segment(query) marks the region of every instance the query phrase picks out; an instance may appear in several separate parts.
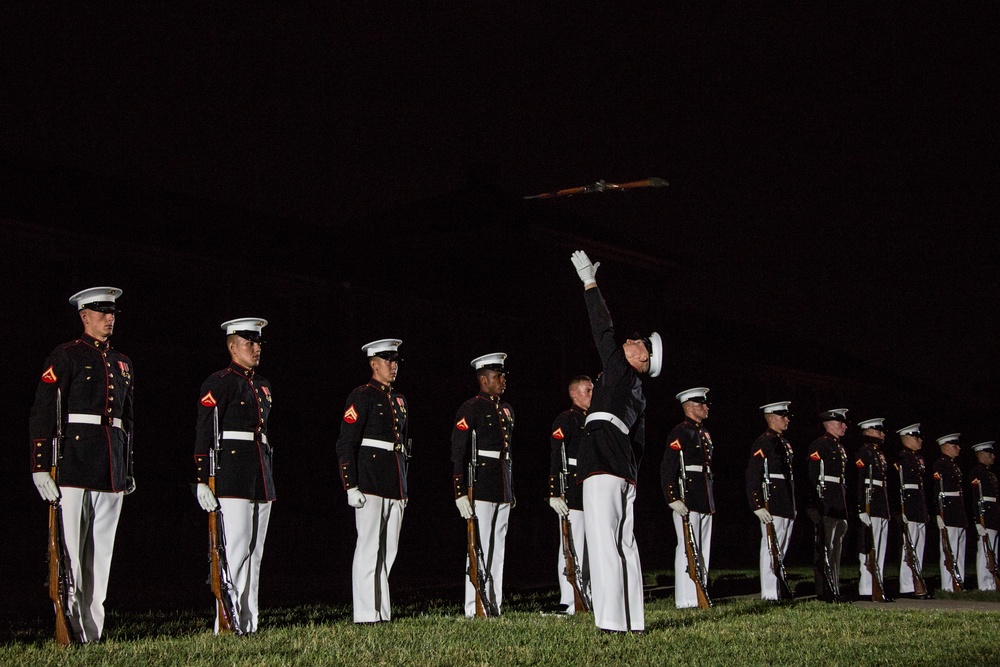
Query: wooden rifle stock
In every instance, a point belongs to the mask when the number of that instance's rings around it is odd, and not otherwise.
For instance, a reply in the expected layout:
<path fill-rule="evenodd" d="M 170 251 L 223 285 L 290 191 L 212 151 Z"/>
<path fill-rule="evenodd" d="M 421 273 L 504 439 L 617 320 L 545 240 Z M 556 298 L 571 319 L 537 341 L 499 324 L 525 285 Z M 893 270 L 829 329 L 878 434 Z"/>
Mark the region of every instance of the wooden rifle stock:
<path fill-rule="evenodd" d="M 825 517 L 821 512 L 816 527 L 816 547 L 817 561 L 815 565 L 816 569 L 820 574 L 824 587 L 824 591 L 817 591 L 817 595 L 821 595 L 828 591 L 833 601 L 838 602 L 842 600 L 839 587 L 839 581 L 834 577 L 826 541 Z M 819 475 L 817 485 L 817 495 L 820 501 L 818 511 L 824 510 L 825 482 L 825 461 L 821 459 L 819 463 Z"/>
<path fill-rule="evenodd" d="M 905 496 L 906 488 L 903 467 L 897 463 L 899 476 L 901 512 L 900 521 L 903 535 L 904 555 L 904 561 L 911 572 L 915 595 L 923 597 L 928 596 L 929 592 L 921 573 L 921 564 L 917 562 L 912 542 L 908 530 L 907 524 L 902 520 L 906 513 Z M 922 485 L 918 485 L 922 493 Z"/>
<path fill-rule="evenodd" d="M 939 501 L 939 515 L 943 526 L 939 528 L 941 536 L 942 549 L 944 552 L 944 564 L 952 579 L 952 588 L 953 592 L 962 592 L 965 590 L 963 582 L 957 571 L 956 563 L 947 529 L 947 524 L 945 518 L 944 507 L 945 497 L 944 493 L 943 480 L 940 480 L 938 497 Z"/>
<path fill-rule="evenodd" d="M 57 500 L 50 503 L 48 521 L 49 528 L 48 547 L 48 582 L 49 596 L 54 606 L 56 616 L 55 621 L 55 638 L 58 645 L 65 646 L 73 643 L 73 634 L 68 612 L 70 604 L 69 596 L 71 576 L 66 556 L 60 502 Z M 55 477 L 55 466 L 53 466 L 53 477 Z"/>
<path fill-rule="evenodd" d="M 978 485 L 979 497 L 977 504 L 978 514 L 978 522 L 982 526 L 984 533 L 980 538 L 982 542 L 986 559 L 987 570 L 993 578 L 996 590 L 1000 590 L 1000 579 L 997 568 L 996 555 L 988 535 L 985 519 L 985 498 L 981 481 Z"/>
<path fill-rule="evenodd" d="M 712 602 L 708 595 L 703 582 L 703 573 L 701 565 L 700 555 L 694 542 L 689 518 L 685 515 L 682 519 L 683 532 L 685 543 L 685 551 L 687 559 L 687 566 L 688 574 L 695 584 L 698 607 L 703 609 L 712 607 Z"/>
<path fill-rule="evenodd" d="M 68 554 L 66 549 L 60 500 L 58 498 L 50 503 L 48 518 L 48 582 L 49 596 L 54 606 L 56 616 L 55 623 L 55 637 L 57 645 L 66 646 L 74 641 L 68 610 L 71 606 L 70 593 L 73 586 Z M 56 389 L 56 433 L 52 440 L 52 460 L 50 474 L 58 489 L 58 467 L 61 456 L 62 422 L 61 388 Z"/>
<path fill-rule="evenodd" d="M 232 632 L 238 635 L 242 634 L 236 621 L 235 606 L 231 596 L 233 588 L 230 580 L 225 545 L 225 535 L 221 505 L 209 513 L 208 521 L 210 573 L 209 584 L 216 599 L 216 603 L 219 634 Z M 209 474 L 208 485 L 214 498 L 216 491 L 217 456 L 220 446 L 220 431 L 218 417 L 218 408 L 216 407 L 213 414 L 214 439 L 213 446 L 209 453 Z"/>
<path fill-rule="evenodd" d="M 477 460 L 476 443 L 476 433 L 473 429 L 471 437 L 472 441 L 472 451 L 467 472 L 468 496 L 471 508 L 471 515 L 467 522 L 467 537 L 469 566 L 468 575 L 475 592 L 476 606 L 476 616 L 481 618 L 499 615 L 499 610 L 490 593 L 490 583 L 491 577 L 485 565 L 483 554 L 479 538 L 479 526 L 475 508 L 475 481 Z"/>
<path fill-rule="evenodd" d="M 771 569 L 777 580 L 777 591 L 778 599 L 793 599 L 794 595 L 788 585 L 781 552 L 779 546 L 774 525 L 773 521 L 765 524 L 765 534 L 768 548 L 771 558 Z M 763 466 L 762 493 L 765 510 L 770 514 L 770 477 L 766 457 Z"/>
<path fill-rule="evenodd" d="M 872 582 L 872 602 L 890 602 L 889 598 L 885 596 L 881 572 L 878 565 L 876 545 L 874 533 L 873 522 L 871 515 L 871 496 L 873 492 L 874 474 L 874 461 L 869 467 L 869 477 L 866 486 L 866 495 L 865 512 L 869 518 L 867 526 L 867 536 L 869 543 L 869 548 L 866 556 L 865 565 L 871 576 Z"/>
<path fill-rule="evenodd" d="M 561 517 L 562 547 L 566 565 L 564 574 L 573 589 L 574 601 L 574 608 L 576 612 L 587 612 L 592 611 L 592 604 L 590 596 L 585 589 L 585 585 L 578 563 L 578 558 L 573 545 L 571 524 L 568 517 Z"/>
<path fill-rule="evenodd" d="M 906 524 L 900 521 L 903 535 L 904 555 L 904 562 L 910 570 L 913 580 L 914 590 L 914 594 L 918 596 L 924 596 L 928 595 L 928 590 L 925 582 L 921 574 L 919 565 L 917 562 L 911 539 Z"/>

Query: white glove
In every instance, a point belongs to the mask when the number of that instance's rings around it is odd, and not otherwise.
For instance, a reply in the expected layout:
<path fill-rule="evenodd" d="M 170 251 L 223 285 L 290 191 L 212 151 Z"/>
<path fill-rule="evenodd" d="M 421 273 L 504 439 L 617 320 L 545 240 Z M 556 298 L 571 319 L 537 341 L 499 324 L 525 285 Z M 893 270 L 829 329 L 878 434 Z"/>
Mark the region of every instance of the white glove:
<path fill-rule="evenodd" d="M 135 478 L 131 476 L 126 476 L 126 488 L 123 495 L 128 495 L 132 493 L 136 490 L 137 486 L 135 480 Z"/>
<path fill-rule="evenodd" d="M 944 529 L 946 526 L 943 518 L 939 515 L 936 516 L 936 521 L 939 529 Z"/>
<path fill-rule="evenodd" d="M 463 519 L 468 519 L 472 517 L 472 506 L 468 496 L 466 495 L 460 497 L 455 500 L 456 505 L 460 514 Z"/>
<path fill-rule="evenodd" d="M 596 283 L 595 275 L 600 263 L 593 264 L 585 252 L 581 251 L 576 251 L 571 255 L 571 260 L 580 278 L 585 286 Z"/>
<path fill-rule="evenodd" d="M 356 486 L 347 490 L 347 501 L 350 506 L 356 509 L 362 508 L 366 502 L 366 497 Z"/>
<path fill-rule="evenodd" d="M 975 524 L 976 530 L 979 536 L 982 537 L 986 536 L 987 534 L 986 528 L 980 523 L 976 522 Z"/>
<path fill-rule="evenodd" d="M 908 525 L 909 521 L 905 514 L 901 514 L 901 520 L 904 525 Z"/>
<path fill-rule="evenodd" d="M 769 524 L 773 522 L 773 518 L 770 512 L 765 508 L 761 508 L 753 512 L 759 518 L 761 522 L 765 524 Z"/>
<path fill-rule="evenodd" d="M 401 504 L 401 508 L 404 509 L 406 508 L 408 503 L 408 499 L 407 498 L 403 498 L 400 502 Z"/>
<path fill-rule="evenodd" d="M 207 512 L 215 511 L 219 507 L 219 503 L 216 497 L 207 484 L 203 483 L 198 483 L 196 489 L 196 495 L 201 508 Z"/>
<path fill-rule="evenodd" d="M 51 476 L 49 472 L 33 472 L 32 477 L 33 481 L 42 499 L 48 502 L 54 502 L 60 498 L 60 490 Z"/>
<path fill-rule="evenodd" d="M 870 515 L 863 512 L 859 514 L 859 518 L 863 524 L 870 527 L 872 523 Z"/>
<path fill-rule="evenodd" d="M 683 518 L 689 514 L 689 511 L 685 504 L 683 500 L 678 500 L 671 502 L 668 506 L 679 515 Z"/>
<path fill-rule="evenodd" d="M 568 506 L 565 500 L 557 496 L 555 497 L 550 497 L 548 500 L 550 507 L 561 517 L 568 516 L 569 512 Z"/>

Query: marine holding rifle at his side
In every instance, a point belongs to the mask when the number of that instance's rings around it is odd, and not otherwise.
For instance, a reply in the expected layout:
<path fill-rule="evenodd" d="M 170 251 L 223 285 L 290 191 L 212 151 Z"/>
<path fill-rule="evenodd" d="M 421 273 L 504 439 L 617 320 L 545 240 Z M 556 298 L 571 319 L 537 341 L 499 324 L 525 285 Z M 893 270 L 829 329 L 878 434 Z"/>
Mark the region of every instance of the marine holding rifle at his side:
<path fill-rule="evenodd" d="M 240 318 L 222 324 L 231 361 L 228 367 L 213 374 L 203 383 L 200 394 L 194 456 L 197 472 L 196 494 L 201 508 L 210 512 L 220 508 L 224 517 L 224 538 L 233 591 L 234 630 L 242 634 L 254 633 L 258 627 L 258 598 L 259 576 L 271 506 L 276 497 L 272 472 L 272 445 L 268 437 L 268 420 L 272 405 L 271 383 L 257 373 L 263 341 L 260 333 L 268 321 L 257 318 Z M 215 460 L 215 494 L 209 489 L 210 453 L 214 448 L 217 453 Z M 217 616 L 216 633 L 220 629 Z"/>
<path fill-rule="evenodd" d="M 591 404 L 594 385 L 588 376 L 577 376 L 570 381 L 568 391 L 573 406 L 559 414 L 553 423 L 550 438 L 551 450 L 549 484 L 549 504 L 560 517 L 560 544 L 565 545 L 562 523 L 563 518 L 568 519 L 569 540 L 572 547 L 571 559 L 575 554 L 576 560 L 573 569 L 580 568 L 576 588 L 583 589 L 576 592 L 568 574 L 567 559 L 564 548 L 560 548 L 557 566 L 560 594 L 559 612 L 569 614 L 584 610 L 576 608 L 576 597 L 583 595 L 585 604 L 589 594 L 589 566 L 586 554 L 586 538 L 582 491 L 582 485 L 578 484 L 577 459 L 584 430 L 585 419 Z"/>
<path fill-rule="evenodd" d="M 673 521 L 677 538 L 674 563 L 675 573 L 675 607 L 680 608 L 698 607 L 696 584 L 689 574 L 685 544 L 683 520 L 687 519 L 706 580 L 710 564 L 713 516 L 715 511 L 712 467 L 713 444 L 709 433 L 703 424 L 709 413 L 708 387 L 697 387 L 680 392 L 676 395 L 686 418 L 669 433 L 661 465 L 661 482 L 666 501 L 673 512 Z"/>
<path fill-rule="evenodd" d="M 85 332 L 77 339 L 56 348 L 44 363 L 30 417 L 30 429 L 33 482 L 42 498 L 50 503 L 61 502 L 65 547 L 72 575 L 66 608 L 73 642 L 86 643 L 102 639 L 105 616 L 104 608 L 117 527 L 124 497 L 135 488 L 131 462 L 131 441 L 133 429 L 133 369 L 131 359 L 109 346 L 118 313 L 116 301 L 123 291 L 110 287 L 98 287 L 79 292 L 69 299 L 77 308 Z M 60 454 L 53 458 L 53 441 L 61 431 Z M 56 469 L 59 483 L 50 475 Z"/>
<path fill-rule="evenodd" d="M 915 423 L 896 431 L 903 446 L 895 465 L 898 481 L 902 528 L 906 533 L 902 544 L 899 583 L 899 591 L 902 596 L 924 599 L 931 598 L 930 594 L 922 580 L 927 524 L 929 517 L 924 487 L 926 464 L 921 452 L 923 442 L 920 423 Z M 908 563 L 908 559 L 912 559 L 912 568 Z"/>
<path fill-rule="evenodd" d="M 975 527 L 977 535 L 977 550 L 976 559 L 978 586 L 981 591 L 997 591 L 997 582 L 1000 572 L 997 560 L 998 536 L 1000 529 L 1000 507 L 997 500 L 1000 489 L 997 478 L 990 469 L 996 459 L 994 451 L 995 441 L 985 441 L 972 446 L 977 462 L 970 471 L 969 482 L 975 519 Z"/>
<path fill-rule="evenodd" d="M 874 601 L 890 601 L 883 588 L 884 561 L 888 534 L 889 506 L 887 489 L 888 467 L 882 448 L 885 439 L 884 418 L 876 418 L 857 423 L 862 432 L 862 446 L 855 457 L 854 463 L 858 471 L 856 495 L 862 529 L 859 547 L 860 578 L 858 592 L 860 598 L 872 597 Z M 871 553 L 874 549 L 874 559 Z"/>
<path fill-rule="evenodd" d="M 457 412 L 452 433 L 451 458 L 453 465 L 453 487 L 458 510 L 463 519 L 477 518 L 479 529 L 477 537 L 487 571 L 483 575 L 489 583 L 486 593 L 490 600 L 480 602 L 499 611 L 502 603 L 505 544 L 509 514 L 515 502 L 511 481 L 511 451 L 514 417 L 511 405 L 500 399 L 506 388 L 505 352 L 482 355 L 472 361 L 480 391 L 476 396 L 463 403 Z M 477 615 L 477 588 L 466 578 L 464 615 L 470 618 Z M 469 488 L 474 488 L 474 506 L 469 497 Z M 473 479 L 469 478 L 470 464 L 474 461 Z"/>
<path fill-rule="evenodd" d="M 952 592 L 965 591 L 965 565 L 967 520 L 963 495 L 962 473 L 955 461 L 960 452 L 960 433 L 953 433 L 938 438 L 937 441 L 942 455 L 933 462 L 932 466 L 934 483 L 932 492 L 936 503 L 937 515 L 936 520 L 939 531 L 941 584 L 942 590 Z"/>
<path fill-rule="evenodd" d="M 816 544 L 815 576 L 817 596 L 831 602 L 840 602 L 845 599 L 840 595 L 839 578 L 842 543 L 847 530 L 847 508 L 844 475 L 847 457 L 840 440 L 848 429 L 846 414 L 848 409 L 839 408 L 825 411 L 819 416 L 824 428 L 824 434 L 812 442 L 809 449 L 808 482 L 809 505 L 807 511 L 816 528 L 817 535 Z"/>
<path fill-rule="evenodd" d="M 791 444 L 784 436 L 791 418 L 789 401 L 782 401 L 760 406 L 768 429 L 756 439 L 751 448 L 751 454 L 746 473 L 746 490 L 751 509 L 761 522 L 760 572 L 761 588 L 761 598 L 765 600 L 782 600 L 779 584 L 784 572 L 775 572 L 775 559 L 772 549 L 777 549 L 777 560 L 782 563 L 788 548 L 796 512 L 793 473 L 793 453 Z M 769 543 L 768 524 L 772 524 L 774 544 Z"/>
<path fill-rule="evenodd" d="M 354 623 L 377 623 L 392 620 L 388 579 L 397 553 L 403 516 L 407 501 L 407 471 L 409 454 L 407 402 L 394 386 L 399 364 L 398 348 L 403 341 L 395 339 L 381 339 L 362 346 L 372 371 L 371 379 L 351 392 L 347 399 L 336 446 L 341 477 L 349 505 L 354 508 L 358 536 L 352 570 Z"/>

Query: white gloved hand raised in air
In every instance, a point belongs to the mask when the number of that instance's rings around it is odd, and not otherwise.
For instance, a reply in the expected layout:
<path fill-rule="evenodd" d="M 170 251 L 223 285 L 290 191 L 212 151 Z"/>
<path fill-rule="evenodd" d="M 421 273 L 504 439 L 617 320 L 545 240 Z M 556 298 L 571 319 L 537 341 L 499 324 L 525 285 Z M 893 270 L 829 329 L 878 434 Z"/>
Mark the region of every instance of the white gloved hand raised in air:
<path fill-rule="evenodd" d="M 596 272 L 601 262 L 593 264 L 585 252 L 581 250 L 573 252 L 571 259 L 579 277 L 586 287 L 591 284 L 596 284 Z"/>
<path fill-rule="evenodd" d="M 455 502 L 460 514 L 463 519 L 468 519 L 472 517 L 472 506 L 468 496 L 464 495 L 456 499 Z"/>
<path fill-rule="evenodd" d="M 557 496 L 548 498 L 549 506 L 561 517 L 569 516 L 569 507 L 565 500 L 560 497 Z"/>
<path fill-rule="evenodd" d="M 33 482 L 43 500 L 50 502 L 54 502 L 60 498 L 60 490 L 48 471 L 42 472 L 36 472 L 32 473 Z"/>
<path fill-rule="evenodd" d="M 770 512 L 765 508 L 761 508 L 753 512 L 759 518 L 761 522 L 765 524 L 769 524 L 773 522 L 773 518 Z"/>
<path fill-rule="evenodd" d="M 199 504 L 203 510 L 210 512 L 215 511 L 219 506 L 218 500 L 209 487 L 208 484 L 202 483 L 198 483 L 196 490 L 196 494 Z"/>
<path fill-rule="evenodd" d="M 362 508 L 366 502 L 366 497 L 356 486 L 347 490 L 347 499 L 350 506 L 356 509 Z"/>
<path fill-rule="evenodd" d="M 668 505 L 673 511 L 683 518 L 689 514 L 689 510 L 683 500 L 675 500 Z"/>

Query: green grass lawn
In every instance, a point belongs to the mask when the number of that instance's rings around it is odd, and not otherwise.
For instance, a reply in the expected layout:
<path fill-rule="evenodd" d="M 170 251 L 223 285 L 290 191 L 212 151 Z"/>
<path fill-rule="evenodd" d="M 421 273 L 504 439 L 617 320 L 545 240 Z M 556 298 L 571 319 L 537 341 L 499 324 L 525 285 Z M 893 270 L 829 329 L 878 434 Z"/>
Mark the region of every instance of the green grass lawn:
<path fill-rule="evenodd" d="M 13 639 L 0 647 L 0 665 L 184 666 L 339 665 L 368 666 L 377 665 L 800 665 L 1000 665 L 1000 612 L 897 610 L 892 605 L 864 608 L 854 605 L 830 605 L 812 600 L 775 605 L 744 597 L 720 599 L 712 610 L 675 610 L 672 597 L 656 597 L 646 603 L 646 632 L 641 635 L 606 635 L 595 629 L 591 616 L 562 617 L 541 615 L 540 611 L 553 600 L 551 593 L 513 593 L 500 619 L 468 620 L 461 617 L 459 601 L 416 595 L 396 610 L 397 617 L 390 625 L 354 626 L 347 606 L 309 605 L 264 610 L 261 631 L 249 638 L 213 637 L 207 611 L 111 613 L 107 640 L 99 644 L 65 649 L 55 646 L 44 620 L 13 632 Z M 1000 601 L 1000 595 L 979 593 L 978 599 Z M 663 576 L 651 575 L 651 581 L 662 581 Z"/>

